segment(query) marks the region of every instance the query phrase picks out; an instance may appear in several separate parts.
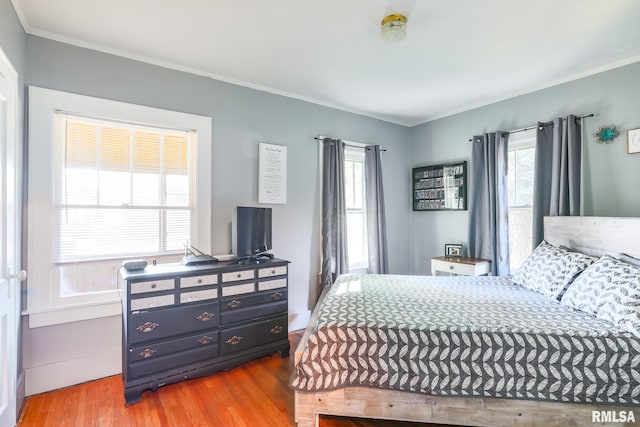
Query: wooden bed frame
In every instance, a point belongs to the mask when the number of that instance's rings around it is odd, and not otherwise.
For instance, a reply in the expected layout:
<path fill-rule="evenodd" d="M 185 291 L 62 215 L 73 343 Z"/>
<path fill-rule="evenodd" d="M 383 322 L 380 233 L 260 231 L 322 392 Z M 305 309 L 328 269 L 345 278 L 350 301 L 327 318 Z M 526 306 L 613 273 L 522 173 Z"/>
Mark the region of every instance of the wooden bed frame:
<path fill-rule="evenodd" d="M 295 419 L 298 427 L 318 426 L 319 415 L 328 415 L 476 426 L 569 426 L 592 425 L 592 411 L 615 411 L 615 418 L 610 417 L 610 421 L 618 421 L 617 415 L 625 415 L 634 410 L 633 416 L 640 422 L 640 409 L 636 406 L 619 406 L 591 404 L 548 402 L 544 401 L 475 397 L 471 398 L 436 396 L 366 387 L 347 387 L 336 390 L 319 392 L 295 391 Z M 544 222 L 545 240 L 555 245 L 563 245 L 598 257 L 604 253 L 624 253 L 640 259 L 640 218 L 586 217 L 545 217 Z M 295 352 L 295 364 L 299 362 L 310 335 L 311 326 L 308 326 Z M 313 325 L 317 317 L 317 311 L 326 293 L 325 289 L 308 324 Z M 596 424 L 599 425 L 622 425 L 616 422 Z"/>

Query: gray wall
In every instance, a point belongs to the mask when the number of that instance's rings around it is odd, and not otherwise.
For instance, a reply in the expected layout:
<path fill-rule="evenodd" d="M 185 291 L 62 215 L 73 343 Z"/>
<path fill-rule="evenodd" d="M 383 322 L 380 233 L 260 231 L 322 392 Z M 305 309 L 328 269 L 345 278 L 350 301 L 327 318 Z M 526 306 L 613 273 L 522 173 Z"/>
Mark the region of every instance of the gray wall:
<path fill-rule="evenodd" d="M 590 216 L 640 216 L 640 196 L 636 188 L 640 182 L 640 154 L 626 154 L 627 130 L 640 127 L 640 62 L 626 66 L 458 114 L 410 128 L 409 135 L 412 167 L 441 163 L 456 160 L 470 160 L 470 144 L 468 140 L 474 135 L 497 130 L 514 130 L 571 113 L 581 115 L 594 113 L 595 117 L 583 119 L 583 214 Z M 468 216 L 466 212 L 411 212 L 411 273 L 424 274 L 430 272 L 428 260 L 433 256 L 443 255 L 444 243 L 467 243 Z M 602 125 L 615 125 L 621 135 L 608 145 L 595 143 L 594 133 Z"/>
<path fill-rule="evenodd" d="M 9 0 L 0 0 L 0 47 L 11 63 L 18 74 L 18 124 L 17 129 L 18 144 L 17 149 L 21 156 L 22 148 L 24 121 L 25 78 L 27 66 L 26 61 L 26 48 L 27 42 L 25 33 Z M 24 382 L 22 356 L 22 326 L 18 321 L 18 347 L 17 370 L 18 374 L 17 383 L 17 403 L 19 409 L 21 407 L 24 396 Z M 18 164 L 19 171 L 21 171 L 20 164 Z"/>
<path fill-rule="evenodd" d="M 10 0 L 0 0 L 0 46 L 9 59 L 19 75 L 19 81 L 20 87 L 24 87 L 24 80 L 26 72 L 26 35 L 18 19 Z M 20 101 L 23 101 L 23 93 L 20 93 Z"/>

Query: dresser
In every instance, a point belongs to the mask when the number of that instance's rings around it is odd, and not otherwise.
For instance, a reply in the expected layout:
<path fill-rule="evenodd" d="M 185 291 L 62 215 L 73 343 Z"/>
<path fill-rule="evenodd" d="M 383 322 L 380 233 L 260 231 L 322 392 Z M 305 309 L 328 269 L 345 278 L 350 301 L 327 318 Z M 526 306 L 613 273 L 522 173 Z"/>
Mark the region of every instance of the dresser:
<path fill-rule="evenodd" d="M 431 271 L 434 276 L 439 271 L 459 275 L 475 276 L 488 274 L 491 270 L 491 261 L 485 259 L 461 257 L 433 257 L 431 260 Z"/>
<path fill-rule="evenodd" d="M 139 401 L 144 390 L 156 390 L 160 386 L 225 370 L 257 358 L 279 352 L 282 358 L 289 356 L 287 291 L 288 287 L 288 260 L 273 259 L 264 263 L 252 265 L 241 265 L 224 262 L 203 266 L 184 266 L 180 264 L 169 264 L 150 266 L 138 271 L 120 270 L 118 281 L 121 294 L 123 325 L 122 366 L 126 406 Z"/>

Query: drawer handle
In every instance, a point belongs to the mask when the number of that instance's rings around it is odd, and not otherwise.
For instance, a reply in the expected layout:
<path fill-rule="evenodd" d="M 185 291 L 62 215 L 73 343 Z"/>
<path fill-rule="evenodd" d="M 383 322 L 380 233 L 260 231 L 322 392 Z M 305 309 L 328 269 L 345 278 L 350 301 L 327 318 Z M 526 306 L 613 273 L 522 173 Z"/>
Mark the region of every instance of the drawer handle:
<path fill-rule="evenodd" d="M 215 315 L 214 313 L 210 313 L 205 311 L 206 312 L 204 312 L 196 317 L 197 320 L 204 322 L 211 320 Z"/>
<path fill-rule="evenodd" d="M 239 272 L 236 277 L 239 278 L 243 277 L 242 276 L 241 272 L 240 274 Z"/>
<path fill-rule="evenodd" d="M 276 273 L 276 270 L 272 270 L 271 273 L 273 275 L 277 274 Z"/>
<path fill-rule="evenodd" d="M 139 356 L 143 358 L 148 358 L 153 356 L 157 351 L 158 350 L 148 349 L 148 348 L 139 353 Z"/>
<path fill-rule="evenodd" d="M 455 268 L 455 266 L 451 265 L 449 267 L 450 270 L 454 270 Z"/>
<path fill-rule="evenodd" d="M 198 284 L 201 284 L 203 282 L 202 279 L 199 278 L 197 281 Z"/>
<path fill-rule="evenodd" d="M 155 328 L 159 326 L 159 324 L 150 322 L 145 322 L 145 323 L 137 327 L 136 329 L 141 332 L 145 333 L 153 331 Z"/>
<path fill-rule="evenodd" d="M 279 300 L 283 297 L 283 293 L 279 292 L 276 292 L 270 297 L 274 300 Z"/>
<path fill-rule="evenodd" d="M 234 309 L 240 306 L 241 303 L 242 302 L 234 299 L 227 304 L 230 308 Z"/>
<path fill-rule="evenodd" d="M 226 339 L 226 343 L 231 345 L 235 345 L 239 344 L 243 337 L 236 336 L 234 335 L 233 337 L 227 340 Z"/>
<path fill-rule="evenodd" d="M 213 339 L 212 337 L 206 335 L 196 341 L 203 345 L 209 344 Z"/>
<path fill-rule="evenodd" d="M 285 329 L 281 326 L 279 325 L 275 325 L 270 331 L 271 333 L 275 334 L 279 334 Z"/>
<path fill-rule="evenodd" d="M 151 286 L 152 289 L 155 289 L 157 285 L 155 284 L 157 283 L 152 283 Z"/>

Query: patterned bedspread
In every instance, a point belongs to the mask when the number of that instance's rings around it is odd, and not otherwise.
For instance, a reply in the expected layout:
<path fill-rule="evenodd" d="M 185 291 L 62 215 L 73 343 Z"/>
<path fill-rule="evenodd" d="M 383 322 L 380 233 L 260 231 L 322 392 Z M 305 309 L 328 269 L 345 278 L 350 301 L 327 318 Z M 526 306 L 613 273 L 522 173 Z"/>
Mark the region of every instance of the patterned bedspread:
<path fill-rule="evenodd" d="M 376 387 L 438 395 L 467 397 L 478 396 L 559 401 L 640 404 L 640 338 L 599 319 L 561 305 L 545 296 L 512 284 L 509 277 L 469 277 L 378 275 L 342 275 L 333 285 L 321 306 L 307 346 L 292 375 L 291 387 L 305 391 L 329 390 L 351 385 Z"/>

